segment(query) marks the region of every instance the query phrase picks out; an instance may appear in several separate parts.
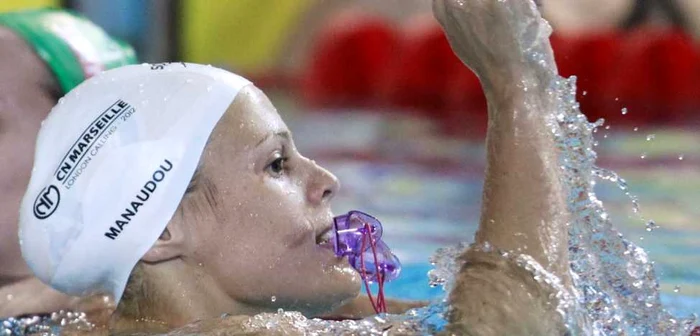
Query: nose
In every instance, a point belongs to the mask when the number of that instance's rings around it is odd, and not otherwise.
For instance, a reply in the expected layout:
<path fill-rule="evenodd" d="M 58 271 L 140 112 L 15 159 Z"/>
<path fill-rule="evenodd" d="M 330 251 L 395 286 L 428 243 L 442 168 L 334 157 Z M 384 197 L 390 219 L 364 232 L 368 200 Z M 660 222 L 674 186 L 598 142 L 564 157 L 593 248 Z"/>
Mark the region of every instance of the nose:
<path fill-rule="evenodd" d="M 316 205 L 326 204 L 336 195 L 340 187 L 340 184 L 337 177 L 324 168 L 309 160 L 311 166 L 312 172 L 310 175 L 310 179 L 307 185 L 307 197 L 309 202 Z"/>

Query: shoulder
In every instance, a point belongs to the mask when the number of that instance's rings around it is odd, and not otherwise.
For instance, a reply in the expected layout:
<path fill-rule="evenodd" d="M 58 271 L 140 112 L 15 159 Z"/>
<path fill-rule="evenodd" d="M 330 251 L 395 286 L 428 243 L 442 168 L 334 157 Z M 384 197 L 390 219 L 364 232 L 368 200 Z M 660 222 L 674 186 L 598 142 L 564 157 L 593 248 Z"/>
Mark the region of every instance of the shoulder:
<path fill-rule="evenodd" d="M 0 26 L 0 84 L 0 108 L 0 113 L 3 113 L 5 118 L 11 117 L 6 114 L 20 109 L 25 117 L 27 113 L 38 111 L 37 119 L 42 120 L 56 101 L 54 95 L 60 95 L 60 91 L 51 71 L 30 45 L 8 28 Z"/>
<path fill-rule="evenodd" d="M 453 307 L 449 317 L 450 323 L 448 330 L 452 333 L 472 335 L 512 335 L 517 334 L 540 335 L 564 335 L 566 331 L 562 317 L 557 310 L 559 302 L 555 293 L 563 289 L 560 285 L 552 281 L 544 269 L 531 258 L 524 256 L 504 256 L 500 253 L 470 250 L 463 256 L 464 264 L 456 279 L 454 288 L 449 297 Z"/>

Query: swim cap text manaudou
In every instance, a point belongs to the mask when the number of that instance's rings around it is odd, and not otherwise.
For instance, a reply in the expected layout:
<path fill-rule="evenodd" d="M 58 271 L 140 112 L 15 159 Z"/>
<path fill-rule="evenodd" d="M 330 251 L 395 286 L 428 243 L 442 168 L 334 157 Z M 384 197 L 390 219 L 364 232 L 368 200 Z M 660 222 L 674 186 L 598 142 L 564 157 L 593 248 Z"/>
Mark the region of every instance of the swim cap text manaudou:
<path fill-rule="evenodd" d="M 86 79 L 103 71 L 136 62 L 134 50 L 127 44 L 109 36 L 102 29 L 83 17 L 68 11 L 57 9 L 39 9 L 5 13 L 0 13 L 0 24 L 12 30 L 26 41 L 47 64 L 57 79 L 63 93 L 66 93 Z"/>
<path fill-rule="evenodd" d="M 53 109 L 41 127 L 38 137 L 32 176 L 20 210 L 20 240 L 23 256 L 38 278 L 60 291 L 73 295 L 109 293 L 119 300 L 133 268 L 160 236 L 176 210 L 197 167 L 203 150 L 212 130 L 241 89 L 251 83 L 244 78 L 214 67 L 183 63 L 163 63 L 127 66 L 104 72 L 88 80 L 66 95 Z"/>

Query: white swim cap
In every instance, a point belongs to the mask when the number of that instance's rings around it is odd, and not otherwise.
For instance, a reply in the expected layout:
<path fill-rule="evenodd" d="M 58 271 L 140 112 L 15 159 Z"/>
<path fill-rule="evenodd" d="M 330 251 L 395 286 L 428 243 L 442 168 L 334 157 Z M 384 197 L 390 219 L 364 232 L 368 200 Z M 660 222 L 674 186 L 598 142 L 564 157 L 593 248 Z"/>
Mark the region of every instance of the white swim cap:
<path fill-rule="evenodd" d="M 159 238 L 176 210 L 196 169 L 210 133 L 241 89 L 251 83 L 244 78 L 214 67 L 185 63 L 162 63 L 127 66 L 105 72 L 88 80 L 66 95 L 53 109 L 42 125 L 37 139 L 34 166 L 31 179 L 20 209 L 20 242 L 24 258 L 37 277 L 54 288 L 70 295 L 111 294 L 119 301 L 134 266 Z"/>

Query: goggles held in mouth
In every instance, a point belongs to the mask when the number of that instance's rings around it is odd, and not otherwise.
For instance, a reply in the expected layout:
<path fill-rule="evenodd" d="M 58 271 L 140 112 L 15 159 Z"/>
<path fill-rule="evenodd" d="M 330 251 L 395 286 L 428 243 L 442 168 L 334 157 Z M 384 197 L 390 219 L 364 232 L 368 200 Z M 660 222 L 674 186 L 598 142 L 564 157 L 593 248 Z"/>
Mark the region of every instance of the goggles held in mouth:
<path fill-rule="evenodd" d="M 335 254 L 340 257 L 348 257 L 349 264 L 360 273 L 375 311 L 379 312 L 386 312 L 386 306 L 384 301 L 383 288 L 384 282 L 396 279 L 400 273 L 401 264 L 398 258 L 392 253 L 387 245 L 381 239 L 383 232 L 382 224 L 376 218 L 361 211 L 353 210 L 344 215 L 338 216 L 334 218 L 332 242 Z M 375 303 L 369 290 L 370 283 L 378 283 L 379 292 Z"/>

